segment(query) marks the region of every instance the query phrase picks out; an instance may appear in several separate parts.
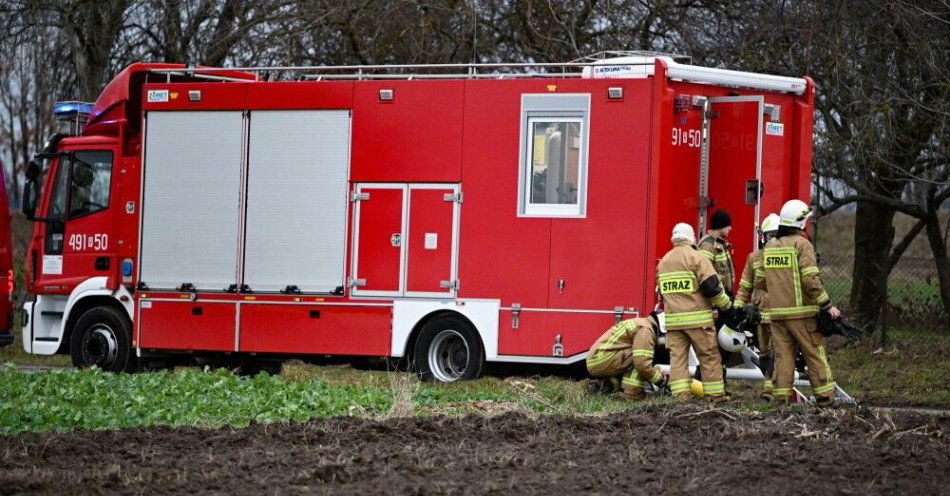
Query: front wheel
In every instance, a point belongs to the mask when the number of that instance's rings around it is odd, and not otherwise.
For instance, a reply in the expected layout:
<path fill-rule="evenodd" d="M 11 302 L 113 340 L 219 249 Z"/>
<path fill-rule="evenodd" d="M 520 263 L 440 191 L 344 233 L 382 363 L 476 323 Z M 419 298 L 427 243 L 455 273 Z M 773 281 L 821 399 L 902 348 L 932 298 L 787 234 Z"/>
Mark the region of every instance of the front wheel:
<path fill-rule="evenodd" d="M 70 340 L 70 352 L 73 365 L 79 368 L 97 367 L 108 372 L 132 372 L 136 361 L 131 348 L 131 327 L 128 319 L 117 310 L 110 307 L 95 307 L 83 313 L 74 326 Z"/>
<path fill-rule="evenodd" d="M 449 382 L 479 378 L 483 370 L 485 359 L 484 349 L 477 333 L 471 325 L 463 320 L 452 316 L 439 316 L 430 320 L 423 326 L 414 350 L 414 361 L 417 372 L 422 380 Z"/>

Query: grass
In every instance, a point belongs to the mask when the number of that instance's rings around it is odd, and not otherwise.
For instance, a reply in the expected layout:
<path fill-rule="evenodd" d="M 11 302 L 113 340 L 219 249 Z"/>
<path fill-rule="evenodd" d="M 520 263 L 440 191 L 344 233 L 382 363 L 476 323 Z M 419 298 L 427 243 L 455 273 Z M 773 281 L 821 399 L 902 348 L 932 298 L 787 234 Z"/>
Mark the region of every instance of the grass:
<path fill-rule="evenodd" d="M 830 357 L 832 370 L 839 384 L 861 401 L 873 404 L 926 406 L 950 408 L 950 389 L 947 382 L 950 378 L 950 334 L 900 329 L 892 329 L 891 335 L 892 346 L 886 349 L 876 347 L 876 340 L 867 338 L 854 345 L 839 347 L 833 350 Z"/>
<path fill-rule="evenodd" d="M 446 384 L 420 382 L 412 373 L 356 370 L 346 365 L 314 366 L 295 361 L 286 364 L 280 377 L 260 375 L 253 378 L 240 378 L 225 370 L 204 371 L 196 368 L 183 368 L 173 371 L 117 375 L 94 370 L 65 369 L 38 373 L 21 372 L 11 363 L 0 368 L 0 434 L 46 430 L 105 429 L 157 425 L 217 427 L 262 422 L 300 421 L 321 416 L 355 416 L 377 418 L 438 415 L 493 414 L 515 411 L 531 414 L 601 415 L 633 408 L 650 408 L 672 402 L 671 398 L 661 397 L 634 404 L 611 397 L 586 395 L 582 382 L 555 376 L 511 377 L 486 376 L 478 380 Z M 945 384 L 950 375 L 950 335 L 898 329 L 892 330 L 893 348 L 879 349 L 870 338 L 852 346 L 832 342 L 830 359 L 836 381 L 862 404 L 950 407 L 950 389 Z M 774 407 L 756 400 L 759 384 L 735 381 L 729 383 L 736 408 L 746 411 L 768 411 Z"/>

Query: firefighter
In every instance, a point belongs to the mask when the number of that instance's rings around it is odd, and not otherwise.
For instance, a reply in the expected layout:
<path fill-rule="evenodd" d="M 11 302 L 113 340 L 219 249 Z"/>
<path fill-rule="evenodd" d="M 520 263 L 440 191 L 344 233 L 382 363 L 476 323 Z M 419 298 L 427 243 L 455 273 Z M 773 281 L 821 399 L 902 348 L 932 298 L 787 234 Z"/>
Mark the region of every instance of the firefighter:
<path fill-rule="evenodd" d="M 588 371 L 594 378 L 603 378 L 608 381 L 613 380 L 619 377 L 622 389 L 621 397 L 628 400 L 638 400 L 644 397 L 644 382 L 650 382 L 657 388 L 665 387 L 669 376 L 662 373 L 653 363 L 654 348 L 663 327 L 663 318 L 654 311 L 646 318 L 631 319 L 620 322 L 612 327 L 596 340 L 586 361 Z"/>
<path fill-rule="evenodd" d="M 787 402 L 791 393 L 795 368 L 795 352 L 798 347 L 804 356 L 813 393 L 819 406 L 832 405 L 836 388 L 825 350 L 823 337 L 818 331 L 816 317 L 819 311 L 826 312 L 833 319 L 839 318 L 841 313 L 832 303 L 820 280 L 814 248 L 803 232 L 812 212 L 808 205 L 799 200 L 790 200 L 782 206 L 777 236 L 765 245 L 762 256 L 762 274 L 756 273 L 755 287 L 764 287 L 768 295 L 768 312 L 771 320 L 772 344 L 775 355 L 774 387 L 772 393 L 774 400 Z"/>
<path fill-rule="evenodd" d="M 732 299 L 734 294 L 733 287 L 735 283 L 735 272 L 732 257 L 733 246 L 726 240 L 732 228 L 731 217 L 727 211 L 720 209 L 714 212 L 710 219 L 710 228 L 705 236 L 700 241 L 698 246 L 699 252 L 710 260 L 729 298 Z"/>
<path fill-rule="evenodd" d="M 757 273 L 764 275 L 762 267 L 762 249 L 767 242 L 773 238 L 778 229 L 780 219 L 778 215 L 771 213 L 764 219 L 759 229 L 761 236 L 758 249 L 748 255 L 739 283 L 739 288 L 734 301 L 734 307 L 739 308 L 751 304 L 757 309 L 761 318 L 757 331 L 759 354 L 759 363 L 765 377 L 763 397 L 770 400 L 773 386 L 772 371 L 771 334 L 769 326 L 768 302 L 765 288 L 754 288 L 755 277 Z"/>
<path fill-rule="evenodd" d="M 681 223 L 674 227 L 671 239 L 673 247 L 659 262 L 657 270 L 657 284 L 665 307 L 666 345 L 671 355 L 671 363 L 669 387 L 674 397 L 683 400 L 691 398 L 690 387 L 692 379 L 688 367 L 688 351 L 691 344 L 699 358 L 704 395 L 709 402 L 718 402 L 726 400 L 722 364 L 714 321 L 713 307 L 726 312 L 732 305 L 709 259 L 700 254 L 696 246 L 693 228 L 689 224 Z"/>

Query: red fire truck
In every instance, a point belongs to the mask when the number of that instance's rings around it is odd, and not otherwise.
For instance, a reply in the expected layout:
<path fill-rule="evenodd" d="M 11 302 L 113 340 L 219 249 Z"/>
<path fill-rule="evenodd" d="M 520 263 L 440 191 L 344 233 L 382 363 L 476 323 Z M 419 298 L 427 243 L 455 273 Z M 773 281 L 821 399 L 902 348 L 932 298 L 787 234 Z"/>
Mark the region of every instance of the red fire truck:
<path fill-rule="evenodd" d="M 446 381 L 479 376 L 486 362 L 569 364 L 581 361 L 593 340 L 615 321 L 650 311 L 655 305 L 655 264 L 668 248 L 672 225 L 683 220 L 701 229 L 716 207 L 731 212 L 736 261 L 753 249 L 756 222 L 790 198 L 809 199 L 814 87 L 810 80 L 700 67 L 678 57 L 636 52 L 608 52 L 570 63 L 311 67 L 218 69 L 134 63 L 108 83 L 75 136 L 57 136 L 31 167 L 24 212 L 36 221 L 27 259 L 27 285 L 36 300 L 26 304 L 23 342 L 27 353 L 71 353 L 75 365 L 130 371 L 141 360 L 193 357 L 247 364 L 290 357 L 352 356 L 406 358 L 423 377 Z M 295 74 L 296 80 L 267 81 L 265 74 Z"/>

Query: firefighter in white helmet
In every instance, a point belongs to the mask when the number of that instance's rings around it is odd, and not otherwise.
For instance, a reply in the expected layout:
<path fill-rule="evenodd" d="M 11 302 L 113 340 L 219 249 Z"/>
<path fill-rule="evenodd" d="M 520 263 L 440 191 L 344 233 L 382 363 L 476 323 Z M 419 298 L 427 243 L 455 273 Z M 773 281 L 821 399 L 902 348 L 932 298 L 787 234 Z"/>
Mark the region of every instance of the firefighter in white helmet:
<path fill-rule="evenodd" d="M 638 318 L 621 321 L 608 330 L 592 345 L 586 363 L 589 373 L 594 377 L 607 381 L 619 379 L 622 389 L 621 398 L 629 400 L 638 400 L 644 397 L 644 385 L 649 382 L 658 388 L 665 387 L 669 376 L 660 372 L 653 362 L 654 351 L 658 337 L 662 334 L 664 315 L 653 312 L 646 318 Z"/>
<path fill-rule="evenodd" d="M 781 208 L 779 227 L 776 237 L 767 243 L 763 250 L 763 271 L 756 274 L 755 288 L 762 287 L 767 291 L 775 364 L 773 398 L 777 401 L 788 401 L 793 383 L 796 348 L 800 348 L 804 356 L 813 393 L 819 405 L 830 405 L 833 401 L 836 388 L 825 350 L 823 337 L 818 331 L 815 317 L 819 311 L 827 312 L 834 319 L 840 318 L 840 312 L 832 303 L 820 280 L 814 247 L 803 233 L 812 211 L 807 204 L 799 200 L 790 200 Z"/>
<path fill-rule="evenodd" d="M 695 236 L 692 226 L 680 222 L 674 227 L 671 239 L 673 247 L 659 262 L 657 270 L 657 283 L 664 307 L 666 330 L 666 345 L 670 352 L 670 379 L 669 386 L 672 394 L 679 399 L 690 399 L 691 378 L 688 367 L 688 351 L 691 344 L 699 358 L 704 395 L 708 401 L 717 402 L 726 400 L 722 364 L 714 321 L 713 308 L 724 310 L 731 308 L 731 303 L 710 260 L 699 252 L 695 244 Z"/>
<path fill-rule="evenodd" d="M 751 304 L 757 309 L 761 317 L 757 332 L 759 351 L 759 364 L 766 377 L 764 384 L 764 398 L 771 399 L 773 384 L 771 376 L 773 370 L 771 356 L 771 334 L 769 326 L 768 300 L 765 288 L 754 288 L 755 274 L 760 274 L 764 277 L 762 265 L 762 249 L 766 243 L 772 239 L 778 230 L 780 220 L 777 214 L 772 213 L 765 218 L 758 230 L 760 235 L 759 248 L 748 255 L 741 277 L 734 304 L 737 309 Z"/>

